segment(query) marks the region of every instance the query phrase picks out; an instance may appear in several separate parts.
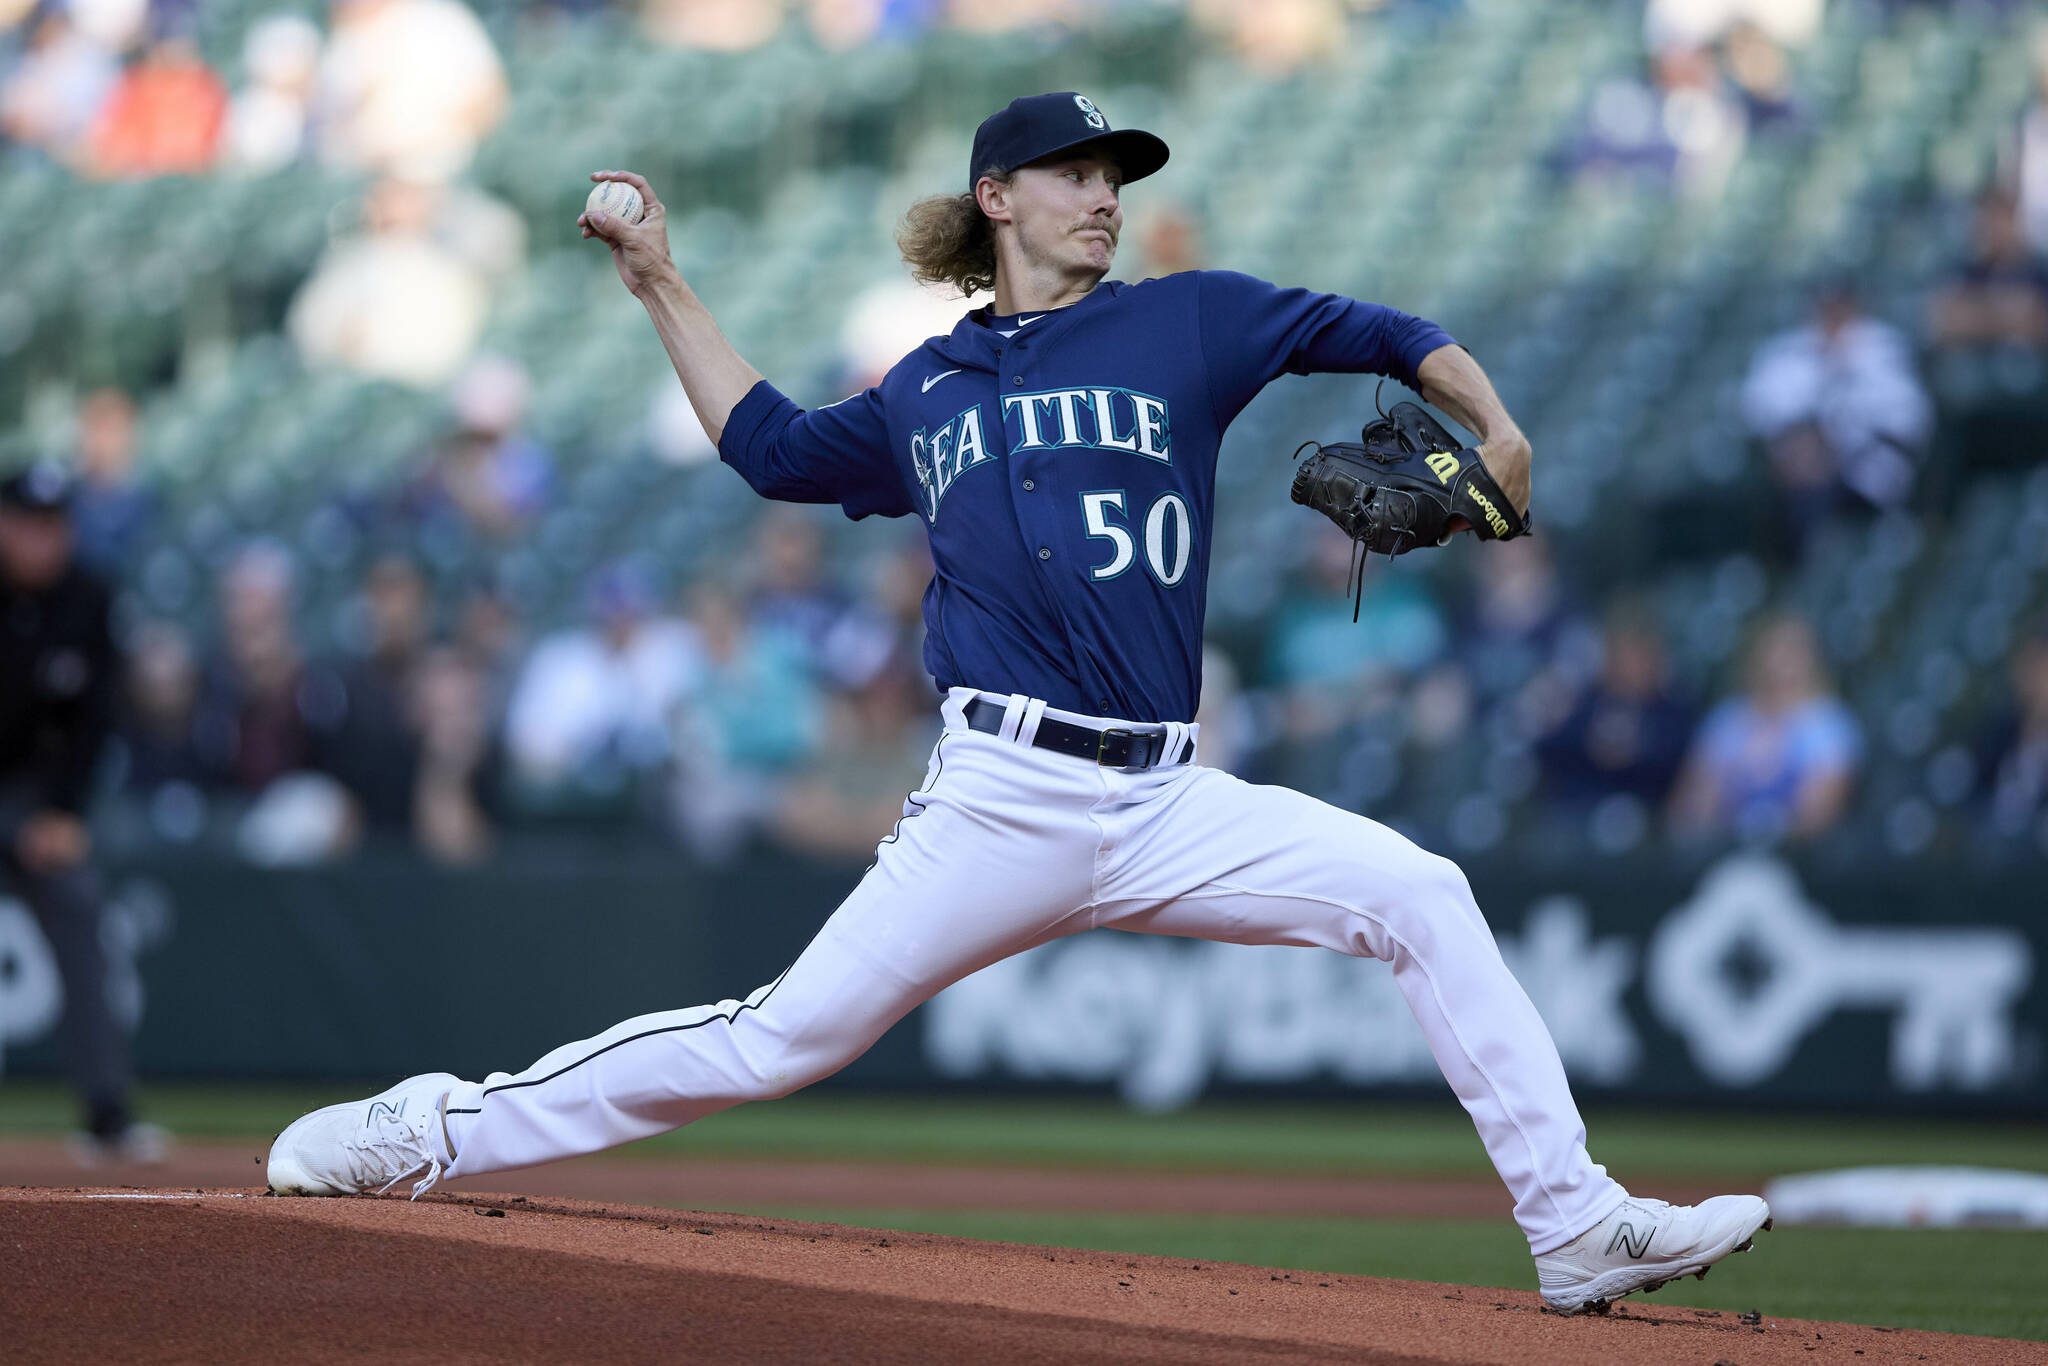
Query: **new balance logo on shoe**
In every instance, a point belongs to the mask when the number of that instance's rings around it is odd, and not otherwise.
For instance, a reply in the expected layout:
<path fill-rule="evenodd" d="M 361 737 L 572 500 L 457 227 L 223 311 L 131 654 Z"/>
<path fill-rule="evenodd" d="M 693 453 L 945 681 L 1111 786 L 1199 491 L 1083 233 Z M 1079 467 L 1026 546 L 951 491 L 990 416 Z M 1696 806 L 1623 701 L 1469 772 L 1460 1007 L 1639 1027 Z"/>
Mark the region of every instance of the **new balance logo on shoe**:
<path fill-rule="evenodd" d="M 1613 1255 L 1618 1247 L 1625 1247 L 1630 1258 L 1639 1260 L 1645 1257 L 1655 1230 L 1655 1225 L 1645 1228 L 1638 1236 L 1631 1223 L 1622 1222 L 1618 1226 L 1603 1255 Z"/>
<path fill-rule="evenodd" d="M 402 1118 L 403 1102 L 395 1107 L 386 1101 L 378 1100 L 371 1105 L 365 1120 L 366 1127 L 377 1123 L 380 1113 L 389 1121 L 397 1121 Z"/>

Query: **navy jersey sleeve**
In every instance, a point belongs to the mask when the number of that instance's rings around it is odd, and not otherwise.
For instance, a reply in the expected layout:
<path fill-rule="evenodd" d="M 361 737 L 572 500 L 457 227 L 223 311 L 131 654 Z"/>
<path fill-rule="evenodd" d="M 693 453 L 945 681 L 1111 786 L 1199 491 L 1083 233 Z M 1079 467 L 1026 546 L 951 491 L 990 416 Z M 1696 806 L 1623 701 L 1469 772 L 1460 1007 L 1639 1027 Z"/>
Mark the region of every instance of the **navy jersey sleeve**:
<path fill-rule="evenodd" d="M 1202 355 L 1219 421 L 1227 423 L 1269 382 L 1283 373 L 1379 373 L 1416 387 L 1416 368 L 1429 353 L 1455 341 L 1437 324 L 1385 306 L 1300 288 L 1284 288 L 1235 271 L 1197 272 L 1198 315 Z"/>
<path fill-rule="evenodd" d="M 908 515 L 916 510 L 890 453 L 880 391 L 874 387 L 834 404 L 805 412 L 765 380 L 757 383 L 731 412 L 719 442 L 720 456 L 765 497 L 790 502 L 839 503 L 850 518 Z"/>

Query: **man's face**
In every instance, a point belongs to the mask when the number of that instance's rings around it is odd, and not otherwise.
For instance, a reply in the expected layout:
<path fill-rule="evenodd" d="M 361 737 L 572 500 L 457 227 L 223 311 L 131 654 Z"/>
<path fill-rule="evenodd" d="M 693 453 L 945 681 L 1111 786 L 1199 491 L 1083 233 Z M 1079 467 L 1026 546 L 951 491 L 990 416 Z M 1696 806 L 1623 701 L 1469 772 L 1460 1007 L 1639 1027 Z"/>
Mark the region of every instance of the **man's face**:
<path fill-rule="evenodd" d="M 982 207 L 994 220 L 1010 222 L 1028 260 L 1060 269 L 1063 274 L 1102 276 L 1108 273 L 1124 223 L 1119 197 L 1122 175 L 1114 160 L 1102 154 L 1084 151 L 1037 162 L 1014 171 L 1008 187 L 986 180 Z"/>
<path fill-rule="evenodd" d="M 19 587 L 35 591 L 47 587 L 61 577 L 70 560 L 72 537 L 69 519 L 62 514 L 0 507 L 0 573 Z"/>

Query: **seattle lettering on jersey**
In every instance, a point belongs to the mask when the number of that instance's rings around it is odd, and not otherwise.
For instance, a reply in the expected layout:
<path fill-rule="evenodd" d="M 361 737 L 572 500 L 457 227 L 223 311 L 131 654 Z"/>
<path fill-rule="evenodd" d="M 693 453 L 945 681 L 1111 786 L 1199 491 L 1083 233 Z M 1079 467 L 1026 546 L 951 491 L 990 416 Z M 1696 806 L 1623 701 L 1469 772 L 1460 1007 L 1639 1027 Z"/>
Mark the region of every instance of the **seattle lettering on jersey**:
<path fill-rule="evenodd" d="M 1008 450 L 1015 452 L 1064 448 L 1121 451 L 1171 464 L 1169 411 L 1165 399 L 1119 387 L 1081 387 L 1005 395 L 1001 399 Z M 979 404 L 955 416 L 933 433 L 924 428 L 911 435 L 910 458 L 933 521 L 944 495 L 963 472 L 994 458 L 982 434 Z"/>
<path fill-rule="evenodd" d="M 982 436 L 981 409 L 978 404 L 961 412 L 933 432 L 920 428 L 910 438 L 910 454 L 916 476 L 923 490 L 930 516 L 934 521 L 941 500 L 961 473 L 992 458 Z"/>

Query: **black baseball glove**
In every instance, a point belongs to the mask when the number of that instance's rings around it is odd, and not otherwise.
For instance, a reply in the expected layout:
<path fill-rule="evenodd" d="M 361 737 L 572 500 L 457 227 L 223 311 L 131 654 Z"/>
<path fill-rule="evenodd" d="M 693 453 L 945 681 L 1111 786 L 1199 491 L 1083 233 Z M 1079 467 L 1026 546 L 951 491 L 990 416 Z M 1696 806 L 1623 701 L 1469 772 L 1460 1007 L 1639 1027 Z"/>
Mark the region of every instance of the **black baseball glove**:
<path fill-rule="evenodd" d="M 1488 472 L 1475 449 L 1462 447 L 1430 413 L 1415 403 L 1401 402 L 1363 429 L 1360 442 L 1313 446 L 1315 451 L 1296 468 L 1291 491 L 1293 500 L 1324 513 L 1358 544 L 1363 554 L 1399 555 L 1415 548 L 1444 545 L 1461 519 L 1483 540 L 1506 540 L 1524 534 L 1530 527 Z"/>

